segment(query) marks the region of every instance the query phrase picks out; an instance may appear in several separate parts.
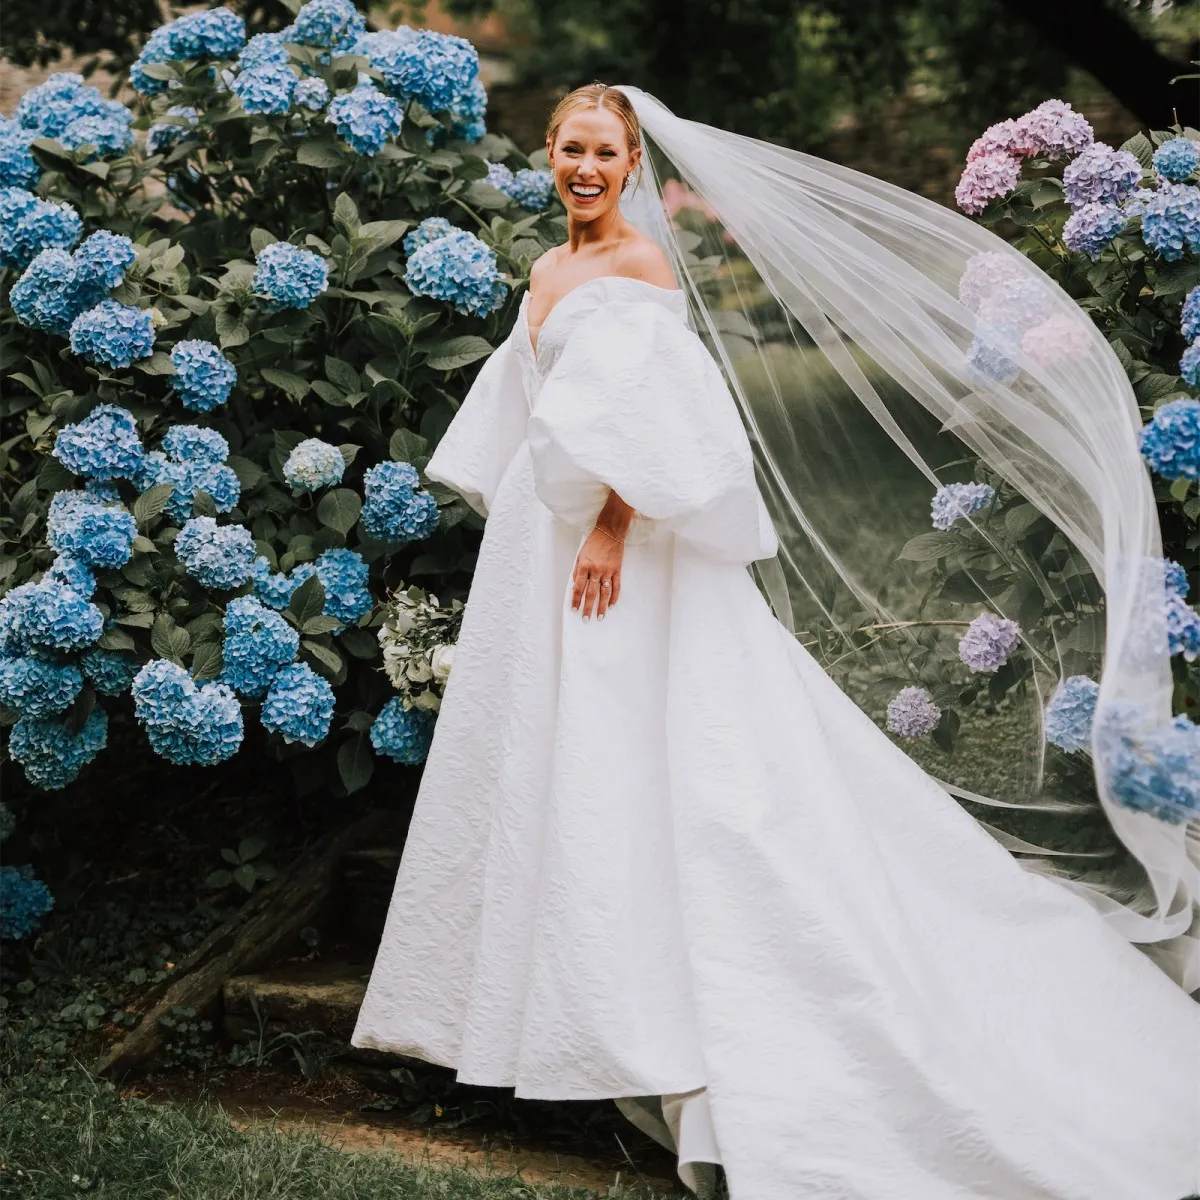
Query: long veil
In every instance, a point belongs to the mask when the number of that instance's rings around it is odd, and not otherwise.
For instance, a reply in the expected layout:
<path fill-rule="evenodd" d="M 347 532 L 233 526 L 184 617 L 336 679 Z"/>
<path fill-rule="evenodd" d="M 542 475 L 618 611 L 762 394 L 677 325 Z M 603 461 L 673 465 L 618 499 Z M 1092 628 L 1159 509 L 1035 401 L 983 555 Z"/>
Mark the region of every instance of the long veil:
<path fill-rule="evenodd" d="M 1021 254 L 968 218 L 880 180 L 802 153 L 681 118 L 636 86 L 622 86 L 643 126 L 643 165 L 622 203 L 625 214 L 664 248 L 688 297 L 691 322 L 724 369 L 754 449 L 759 482 L 781 542 L 777 558 L 756 564 L 757 579 L 778 617 L 876 720 L 902 690 L 938 722 L 931 739 L 905 741 L 905 748 L 1026 866 L 1081 892 L 1122 936 L 1138 945 L 1188 992 L 1200 987 L 1200 819 L 1168 801 L 1180 770 L 1200 773 L 1200 764 L 1173 751 L 1165 599 L 1168 580 L 1152 487 L 1137 446 L 1141 422 L 1134 393 L 1115 352 L 1069 296 Z M 1075 676 L 1096 710 L 1073 753 L 1047 745 L 1045 708 L 1064 679 Z M 967 485 L 944 495 L 940 515 L 930 508 L 939 487 Z"/>

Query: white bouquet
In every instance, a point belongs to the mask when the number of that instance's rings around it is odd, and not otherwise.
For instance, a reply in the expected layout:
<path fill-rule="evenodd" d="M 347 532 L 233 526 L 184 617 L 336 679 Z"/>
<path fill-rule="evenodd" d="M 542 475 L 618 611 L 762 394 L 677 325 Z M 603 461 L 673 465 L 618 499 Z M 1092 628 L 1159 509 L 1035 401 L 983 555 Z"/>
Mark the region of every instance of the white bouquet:
<path fill-rule="evenodd" d="M 463 602 L 455 600 L 443 608 L 436 596 L 413 585 L 405 589 L 390 593 L 384 609 L 384 619 L 378 633 L 386 675 L 403 699 L 405 708 L 415 707 L 435 711 L 439 709 L 446 682 L 450 674 L 455 646 L 464 610 Z"/>

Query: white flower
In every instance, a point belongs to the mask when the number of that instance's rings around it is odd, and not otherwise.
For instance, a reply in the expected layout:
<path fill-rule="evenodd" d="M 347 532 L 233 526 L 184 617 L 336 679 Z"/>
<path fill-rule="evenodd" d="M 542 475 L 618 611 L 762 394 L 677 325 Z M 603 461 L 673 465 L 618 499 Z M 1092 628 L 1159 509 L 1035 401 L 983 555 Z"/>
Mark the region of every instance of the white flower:
<path fill-rule="evenodd" d="M 433 649 L 431 657 L 431 663 L 433 678 L 440 682 L 444 682 L 450 675 L 453 663 L 454 649 L 454 644 L 442 644 Z"/>

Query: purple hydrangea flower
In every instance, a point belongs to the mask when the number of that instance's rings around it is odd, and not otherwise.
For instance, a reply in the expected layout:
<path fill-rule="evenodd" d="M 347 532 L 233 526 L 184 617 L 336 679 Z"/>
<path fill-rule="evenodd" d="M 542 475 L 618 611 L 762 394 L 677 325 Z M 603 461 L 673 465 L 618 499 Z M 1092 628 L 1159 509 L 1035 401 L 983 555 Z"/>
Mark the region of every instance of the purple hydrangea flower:
<path fill-rule="evenodd" d="M 1029 359 L 1042 365 L 1049 366 L 1083 356 L 1088 352 L 1094 341 L 1093 328 L 1088 321 L 1077 316 L 1060 313 L 1052 316 L 1039 325 L 1025 332 L 1021 344 L 1021 350 Z"/>
<path fill-rule="evenodd" d="M 1103 143 L 1095 143 L 1082 150 L 1076 158 L 1064 168 L 1063 182 L 1066 199 L 1072 208 L 1079 208 L 1087 204 L 1119 201 L 1137 188 L 1141 179 L 1141 167 L 1134 155 L 1126 151 L 1117 150 Z"/>
<path fill-rule="evenodd" d="M 996 153 L 982 156 L 968 163 L 956 188 L 955 194 L 956 202 L 963 211 L 972 215 L 982 213 L 991 199 L 1008 195 L 1013 191 L 1020 179 L 1020 161 L 1010 155 Z"/>
<path fill-rule="evenodd" d="M 1074 111 L 1069 103 L 1051 98 L 1016 120 L 1013 152 L 1025 157 L 1044 156 L 1052 160 L 1075 154 L 1092 144 L 1094 137 L 1092 127 L 1082 115 Z"/>
<path fill-rule="evenodd" d="M 1126 213 L 1117 205 L 1101 202 L 1085 203 L 1075 211 L 1064 225 L 1063 240 L 1070 250 L 1085 254 L 1094 261 L 1123 229 L 1128 219 Z"/>
<path fill-rule="evenodd" d="M 941 712 L 926 689 L 910 685 L 900 690 L 887 706 L 887 729 L 903 738 L 918 738 L 926 736 L 936 730 L 941 718 Z"/>
<path fill-rule="evenodd" d="M 995 496 L 995 491 L 991 486 L 981 483 L 952 483 L 940 487 L 935 494 L 931 507 L 932 524 L 935 529 L 947 530 L 958 520 L 981 510 L 991 504 Z"/>
<path fill-rule="evenodd" d="M 1009 384 L 1018 377 L 1021 368 L 1017 357 L 1022 336 L 1017 325 L 996 325 L 980 323 L 967 353 L 968 372 L 975 381 L 986 384 Z"/>
<path fill-rule="evenodd" d="M 959 657 L 973 673 L 993 673 L 1006 663 L 1019 639 L 1020 628 L 1016 621 L 1000 617 L 990 612 L 984 612 L 972 621 L 959 643 Z"/>

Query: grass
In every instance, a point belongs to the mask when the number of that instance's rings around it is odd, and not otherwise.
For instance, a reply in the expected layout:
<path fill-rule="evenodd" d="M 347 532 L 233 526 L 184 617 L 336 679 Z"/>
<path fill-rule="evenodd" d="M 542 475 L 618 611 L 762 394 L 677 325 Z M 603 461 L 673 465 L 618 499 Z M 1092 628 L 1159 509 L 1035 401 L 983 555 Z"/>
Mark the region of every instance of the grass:
<path fill-rule="evenodd" d="M 77 1200 L 84 1195 L 116 1200 L 407 1200 L 584 1200 L 600 1193 L 559 1184 L 531 1185 L 515 1175 L 484 1177 L 469 1168 L 410 1166 L 388 1152 L 348 1153 L 329 1146 L 313 1132 L 283 1132 L 267 1124 L 238 1132 L 215 1102 L 163 1105 L 123 1096 L 112 1082 L 94 1077 L 79 1064 L 54 1072 L 39 1070 L 11 1029 L 3 1041 L 4 1071 L 0 1075 L 0 1194 L 19 1200 Z M 606 1195 L 624 1200 L 655 1200 L 660 1194 L 643 1184 L 610 1187 Z"/>

